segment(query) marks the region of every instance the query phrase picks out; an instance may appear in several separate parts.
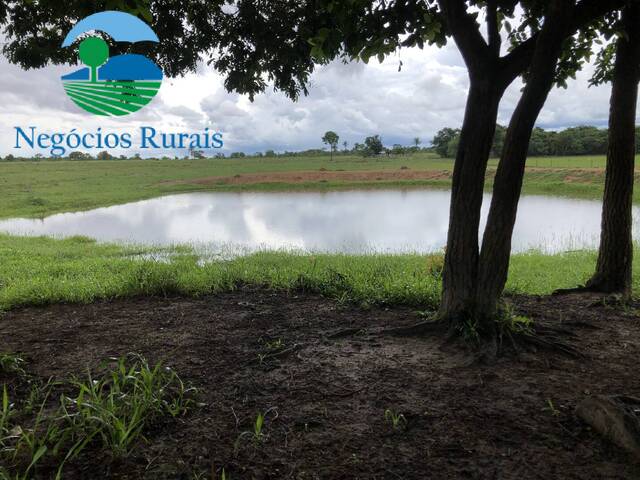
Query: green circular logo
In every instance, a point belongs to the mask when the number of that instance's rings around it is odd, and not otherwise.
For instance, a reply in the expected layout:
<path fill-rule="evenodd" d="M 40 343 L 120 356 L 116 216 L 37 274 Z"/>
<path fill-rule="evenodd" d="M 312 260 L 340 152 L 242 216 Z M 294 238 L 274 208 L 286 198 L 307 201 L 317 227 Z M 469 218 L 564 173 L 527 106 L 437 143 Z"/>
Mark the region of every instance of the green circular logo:
<path fill-rule="evenodd" d="M 100 36 L 89 36 L 81 41 L 78 48 L 78 57 L 85 67 L 62 77 L 65 91 L 75 104 L 89 113 L 105 116 L 123 116 L 136 112 L 152 101 L 160 88 L 163 77 L 161 69 L 152 61 L 143 55 L 135 54 L 127 54 L 110 57 L 109 44 Z M 80 37 L 91 31 L 103 32 L 115 41 L 133 43 L 143 41 L 158 42 L 158 38 L 150 27 L 136 17 L 122 12 L 109 11 L 92 15 L 79 22 L 69 33 L 63 43 L 63 47 L 69 47 Z"/>

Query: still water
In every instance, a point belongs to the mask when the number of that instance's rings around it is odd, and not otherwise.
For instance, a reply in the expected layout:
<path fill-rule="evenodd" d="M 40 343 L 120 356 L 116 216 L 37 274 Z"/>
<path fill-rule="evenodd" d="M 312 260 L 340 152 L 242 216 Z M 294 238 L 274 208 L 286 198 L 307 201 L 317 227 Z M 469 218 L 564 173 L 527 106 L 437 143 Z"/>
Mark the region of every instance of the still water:
<path fill-rule="evenodd" d="M 0 231 L 16 234 L 63 236 L 83 235 L 102 241 L 113 241 L 159 245 L 190 244 L 211 250 L 219 249 L 247 252 L 263 249 L 294 249 L 318 252 L 368 253 L 373 252 L 429 252 L 442 249 L 446 242 L 450 194 L 446 191 L 430 190 L 375 190 L 316 193 L 199 193 L 175 195 L 83 212 L 58 214 L 42 219 L 12 219 L 0 221 Z M 553 252 L 597 247 L 600 227 L 601 202 L 541 196 L 525 196 L 521 199 L 513 244 L 513 251 L 536 249 Z M 486 218 L 490 197 L 485 195 L 483 210 L 483 223 Z M 634 234 L 638 234 L 638 208 L 634 207 Z"/>

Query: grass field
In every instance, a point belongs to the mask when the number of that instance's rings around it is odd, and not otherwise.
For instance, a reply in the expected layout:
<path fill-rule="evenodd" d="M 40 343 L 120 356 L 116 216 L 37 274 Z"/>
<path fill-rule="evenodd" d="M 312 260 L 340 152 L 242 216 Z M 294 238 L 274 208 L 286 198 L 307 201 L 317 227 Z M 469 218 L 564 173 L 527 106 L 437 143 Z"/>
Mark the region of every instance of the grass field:
<path fill-rule="evenodd" d="M 47 238 L 29 238 L 0 235 L 0 310 L 26 305 L 43 305 L 61 302 L 87 303 L 95 300 L 147 295 L 180 295 L 195 296 L 234 290 L 243 285 L 259 286 L 281 290 L 299 290 L 315 292 L 345 302 L 353 302 L 365 305 L 409 305 L 424 309 L 435 309 L 439 302 L 442 260 L 442 255 L 306 255 L 281 252 L 264 252 L 228 261 L 216 261 L 202 265 L 188 248 L 182 247 L 162 251 L 172 253 L 171 262 L 152 261 L 147 254 L 161 251 L 144 248 L 133 248 L 102 244 L 80 237 L 58 240 Z M 534 252 L 515 255 L 512 260 L 507 292 L 547 295 L 555 289 L 575 286 L 586 280 L 595 267 L 596 253 L 583 251 L 554 255 L 545 255 Z M 640 268 L 634 268 L 634 289 L 640 291 Z"/>
<path fill-rule="evenodd" d="M 371 158 L 352 156 L 338 156 L 332 161 L 327 157 L 299 157 L 185 160 L 69 161 L 0 162 L 0 188 L 4 197 L 0 207 L 0 218 L 13 217 L 38 217 L 60 212 L 82 210 L 154 197 L 175 192 L 228 190 L 316 190 L 346 188 L 414 187 L 427 186 L 443 188 L 449 186 L 453 162 L 428 153 L 420 153 L 412 156 Z M 560 158 L 533 158 L 529 160 L 524 189 L 524 193 L 572 196 L 578 198 L 601 198 L 604 178 L 604 157 L 564 157 Z M 497 160 L 491 160 L 486 187 L 490 188 Z M 361 173 L 360 177 L 344 177 L 350 172 Z M 303 172 L 297 179 L 292 175 L 283 178 L 281 174 L 294 174 Z M 312 172 L 316 176 L 306 181 L 304 175 Z M 245 176 L 251 176 L 250 181 L 241 182 Z M 640 193 L 636 193 L 635 200 L 640 199 Z"/>

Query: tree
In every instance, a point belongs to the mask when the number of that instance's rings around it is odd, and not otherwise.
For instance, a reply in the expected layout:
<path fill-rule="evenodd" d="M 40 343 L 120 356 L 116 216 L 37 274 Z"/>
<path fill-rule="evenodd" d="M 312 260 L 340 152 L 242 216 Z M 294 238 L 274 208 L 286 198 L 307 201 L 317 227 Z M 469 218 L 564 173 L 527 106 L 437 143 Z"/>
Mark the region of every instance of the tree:
<path fill-rule="evenodd" d="M 102 39 L 98 37 L 89 37 L 82 41 L 79 46 L 79 58 L 84 64 L 90 67 L 90 79 L 92 83 L 96 83 L 98 79 L 97 72 L 98 67 L 104 64 L 109 57 L 109 48 L 107 43 Z"/>
<path fill-rule="evenodd" d="M 638 94 L 638 83 L 640 79 L 640 2 L 634 0 L 623 11 L 620 34 L 616 44 L 615 63 L 612 76 L 612 90 L 610 104 L 609 135 L 602 220 L 602 227 L 598 259 L 595 272 L 585 286 L 591 290 L 609 293 L 621 293 L 625 299 L 631 296 L 633 243 L 632 238 L 632 207 L 636 145 L 635 141 L 636 131 L 635 123 Z M 601 83 L 606 77 L 595 78 L 595 83 Z"/>
<path fill-rule="evenodd" d="M 503 126 L 498 124 L 495 132 L 491 150 L 491 156 L 499 158 L 501 155 L 504 146 L 504 142 L 507 129 Z"/>
<path fill-rule="evenodd" d="M 346 141 L 343 142 L 344 152 L 346 153 L 348 150 L 348 142 Z"/>
<path fill-rule="evenodd" d="M 392 146 L 391 153 L 394 155 L 404 155 L 406 152 L 405 148 L 401 145 L 399 144 L 395 144 Z"/>
<path fill-rule="evenodd" d="M 550 154 L 550 150 L 549 139 L 547 133 L 541 128 L 537 127 L 533 130 L 530 142 L 528 152 L 528 156 L 544 156 Z"/>
<path fill-rule="evenodd" d="M 447 147 L 445 155 L 447 158 L 454 158 L 456 155 L 459 147 L 460 135 L 456 135 L 450 139 L 447 145 Z"/>
<path fill-rule="evenodd" d="M 114 159 L 114 157 L 106 151 L 102 151 L 98 153 L 96 157 L 97 160 L 110 160 Z"/>
<path fill-rule="evenodd" d="M 414 147 L 413 148 L 415 152 L 419 151 L 420 145 L 422 142 L 420 138 L 421 137 L 415 137 L 413 140 Z"/>
<path fill-rule="evenodd" d="M 606 154 L 607 148 L 607 129 L 602 129 L 592 126 L 581 126 L 558 131 L 546 131 L 539 127 L 533 129 L 529 145 L 528 157 L 551 155 L 555 156 L 574 155 L 599 155 Z M 500 158 L 503 147 L 507 128 L 497 124 L 491 151 L 491 155 Z M 454 156 L 459 139 L 459 133 L 450 140 L 445 152 L 446 157 Z"/>
<path fill-rule="evenodd" d="M 478 283 L 483 289 L 476 289 L 474 303 L 476 318 L 480 321 L 482 329 L 481 333 L 496 342 L 495 322 L 488 320 L 494 318 L 500 308 L 500 298 L 506 282 L 511 250 L 511 241 L 524 174 L 529 142 L 536 120 L 556 79 L 556 69 L 562 50 L 563 42 L 567 36 L 567 27 L 575 9 L 573 0 L 552 0 L 549 5 L 543 26 L 537 40 L 525 88 L 513 114 L 504 141 L 504 145 L 494 180 L 493 195 L 483 238 L 478 267 Z M 495 345 L 492 351 L 486 352 L 491 355 L 495 354 Z"/>
<path fill-rule="evenodd" d="M 437 132 L 435 136 L 432 141 L 432 144 L 436 152 L 442 157 L 449 157 L 449 145 L 452 140 L 460 135 L 460 130 L 446 127 Z M 457 141 L 456 143 L 456 152 L 457 150 Z"/>
<path fill-rule="evenodd" d="M 68 158 L 71 160 L 84 160 L 91 159 L 91 155 L 82 152 L 76 151 L 69 153 Z"/>
<path fill-rule="evenodd" d="M 379 155 L 383 152 L 384 148 L 382 141 L 379 135 L 370 136 L 365 138 L 364 145 L 364 150 L 365 156 L 372 156 Z"/>
<path fill-rule="evenodd" d="M 327 131 L 322 138 L 323 143 L 329 145 L 331 154 L 331 160 L 333 160 L 333 154 L 337 147 L 339 141 L 339 137 L 335 132 L 331 131 Z"/>

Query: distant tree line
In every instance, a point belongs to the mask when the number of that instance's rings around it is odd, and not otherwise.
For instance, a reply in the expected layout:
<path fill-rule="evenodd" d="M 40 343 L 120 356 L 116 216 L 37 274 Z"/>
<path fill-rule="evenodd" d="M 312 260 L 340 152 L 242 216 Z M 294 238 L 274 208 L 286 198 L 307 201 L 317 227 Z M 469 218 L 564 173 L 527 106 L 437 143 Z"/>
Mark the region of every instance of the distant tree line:
<path fill-rule="evenodd" d="M 580 126 L 558 131 L 553 131 L 537 128 L 533 129 L 528 150 L 528 156 L 565 156 L 588 155 L 606 155 L 608 145 L 608 130 L 591 126 Z M 435 136 L 432 141 L 433 150 L 441 156 L 448 158 L 454 158 L 458 148 L 460 133 L 460 129 L 443 128 Z M 500 157 L 504 143 L 506 131 L 506 127 L 497 124 L 491 152 L 491 157 Z M 636 137 L 640 140 L 640 127 L 636 127 Z M 636 153 L 640 153 L 640 142 L 636 142 Z"/>

